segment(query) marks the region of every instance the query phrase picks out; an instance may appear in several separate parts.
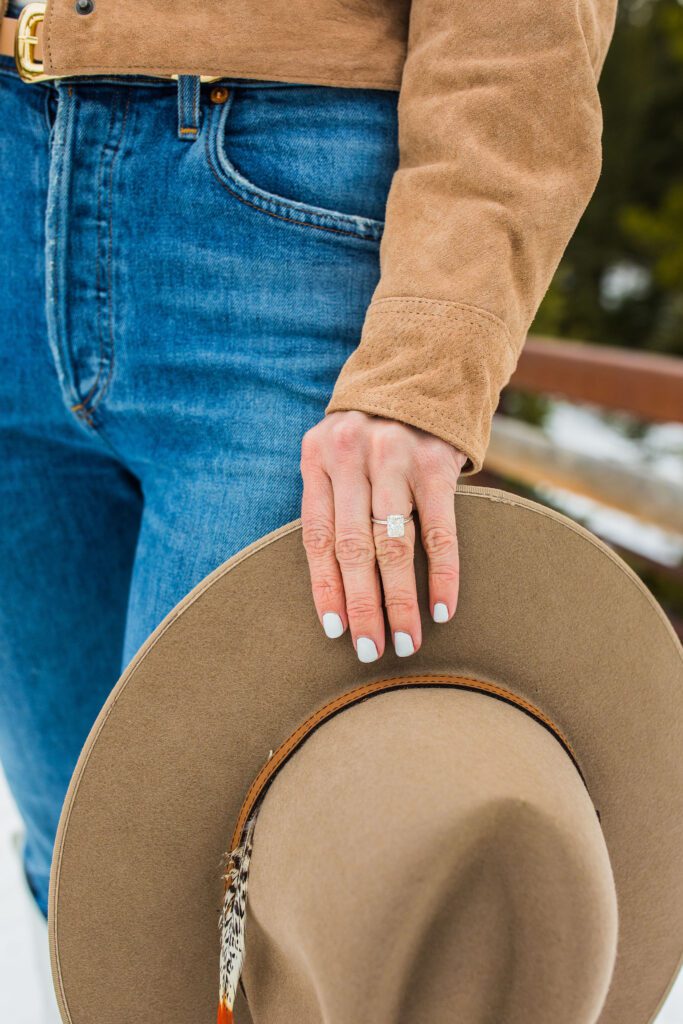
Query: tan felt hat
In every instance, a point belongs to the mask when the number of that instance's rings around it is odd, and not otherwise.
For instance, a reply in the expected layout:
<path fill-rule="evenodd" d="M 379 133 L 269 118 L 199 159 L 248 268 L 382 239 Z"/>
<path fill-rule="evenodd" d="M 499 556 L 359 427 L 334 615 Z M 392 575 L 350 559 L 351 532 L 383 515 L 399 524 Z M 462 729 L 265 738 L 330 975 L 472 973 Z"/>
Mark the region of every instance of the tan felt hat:
<path fill-rule="evenodd" d="M 647 588 L 609 547 L 562 514 L 500 490 L 460 485 L 455 498 L 461 558 L 461 589 L 455 617 L 446 624 L 423 623 L 423 647 L 403 660 L 388 645 L 380 662 L 360 664 L 349 639 L 327 640 L 315 613 L 298 520 L 248 546 L 207 577 L 173 610 L 140 649 L 102 709 L 81 754 L 61 813 L 50 886 L 49 935 L 54 978 L 62 1017 L 69 1024 L 198 1024 L 215 1020 L 225 853 L 241 842 L 257 808 L 246 917 L 246 957 L 235 1009 L 236 1024 L 443 1024 L 647 1024 L 654 1019 L 680 967 L 683 942 L 683 651 L 667 619 Z M 419 546 L 415 556 L 420 606 L 427 607 L 426 560 Z"/>

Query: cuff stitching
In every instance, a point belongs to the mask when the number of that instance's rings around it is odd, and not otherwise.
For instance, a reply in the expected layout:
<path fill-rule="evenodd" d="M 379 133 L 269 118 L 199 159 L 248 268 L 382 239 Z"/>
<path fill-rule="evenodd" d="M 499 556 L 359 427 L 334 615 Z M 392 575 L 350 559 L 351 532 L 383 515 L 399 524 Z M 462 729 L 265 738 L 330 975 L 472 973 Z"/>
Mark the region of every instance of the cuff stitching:
<path fill-rule="evenodd" d="M 452 300 L 440 300 L 415 297 L 386 297 L 372 300 L 367 312 L 371 314 L 374 308 L 381 304 L 393 304 L 403 306 L 409 306 L 413 304 L 428 305 L 441 311 L 434 311 L 430 313 L 420 310 L 413 310 L 413 315 L 426 315 L 439 316 L 445 319 L 451 319 L 450 310 L 463 310 L 483 321 L 499 328 L 504 334 L 510 345 L 514 348 L 510 331 L 506 323 L 500 318 L 489 311 L 471 304 L 459 302 Z M 456 319 L 466 319 L 458 315 Z"/>
<path fill-rule="evenodd" d="M 403 318 L 404 322 L 419 322 L 420 318 L 433 318 L 466 324 L 474 329 L 471 333 L 481 337 L 491 338 L 491 331 L 486 329 L 481 323 L 467 318 L 463 316 L 452 317 L 430 312 L 415 310 L 406 314 Z M 508 333 L 506 332 L 503 339 L 513 358 L 516 360 L 517 354 L 512 341 Z"/>

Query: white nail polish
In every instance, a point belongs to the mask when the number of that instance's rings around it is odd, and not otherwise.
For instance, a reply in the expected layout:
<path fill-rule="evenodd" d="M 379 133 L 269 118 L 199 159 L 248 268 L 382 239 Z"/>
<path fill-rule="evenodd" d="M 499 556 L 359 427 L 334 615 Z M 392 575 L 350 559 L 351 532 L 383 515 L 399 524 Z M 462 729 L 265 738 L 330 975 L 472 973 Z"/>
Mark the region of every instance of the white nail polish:
<path fill-rule="evenodd" d="M 322 621 L 324 630 L 327 637 L 333 639 L 340 637 L 344 631 L 342 620 L 337 613 L 328 612 L 323 614 Z"/>
<path fill-rule="evenodd" d="M 357 655 L 360 661 L 366 663 L 373 662 L 378 659 L 378 653 L 376 645 L 372 639 L 365 637 L 359 637 L 356 643 L 356 649 Z"/>
<path fill-rule="evenodd" d="M 400 657 L 405 657 L 414 654 L 414 645 L 410 634 L 402 631 L 396 631 L 393 635 L 394 644 L 396 655 Z"/>
<path fill-rule="evenodd" d="M 446 604 L 438 601 L 434 606 L 433 613 L 433 620 L 438 623 L 443 623 L 448 621 L 448 608 Z"/>

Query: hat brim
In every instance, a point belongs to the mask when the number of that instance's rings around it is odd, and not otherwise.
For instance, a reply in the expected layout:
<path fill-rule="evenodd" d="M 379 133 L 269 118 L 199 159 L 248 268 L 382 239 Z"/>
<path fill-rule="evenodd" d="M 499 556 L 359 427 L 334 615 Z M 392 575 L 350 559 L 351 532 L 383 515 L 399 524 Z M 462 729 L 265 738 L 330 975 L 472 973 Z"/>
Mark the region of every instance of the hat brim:
<path fill-rule="evenodd" d="M 323 635 L 310 594 L 310 579 L 298 520 L 276 530 L 228 560 L 191 591 L 148 638 L 111 693 L 83 748 L 62 809 L 52 868 L 49 903 L 50 952 L 60 1011 L 69 1024 L 140 1024 L 156 1013 L 169 1024 L 213 1019 L 218 985 L 218 914 L 222 897 L 222 863 L 245 792 L 268 756 L 317 708 L 363 682 L 413 673 L 452 673 L 498 684 L 541 709 L 569 738 L 602 825 L 617 888 L 619 919 L 617 963 L 600 1024 L 646 1024 L 654 1018 L 680 967 L 683 944 L 683 759 L 683 650 L 666 616 L 642 582 L 609 547 L 563 514 L 500 490 L 460 485 L 455 497 L 461 564 L 460 602 L 451 622 L 437 625 L 424 615 L 422 648 L 409 659 L 397 659 L 389 643 L 380 663 L 360 664 L 348 637 L 332 642 Z M 421 609 L 427 606 L 426 559 L 418 543 L 416 569 Z"/>

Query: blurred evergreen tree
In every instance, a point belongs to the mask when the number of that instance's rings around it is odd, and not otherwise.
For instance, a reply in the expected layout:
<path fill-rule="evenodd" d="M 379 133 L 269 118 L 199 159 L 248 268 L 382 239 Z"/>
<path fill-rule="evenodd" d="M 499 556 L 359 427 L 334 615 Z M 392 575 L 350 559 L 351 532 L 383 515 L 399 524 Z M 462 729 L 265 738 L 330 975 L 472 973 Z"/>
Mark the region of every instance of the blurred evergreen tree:
<path fill-rule="evenodd" d="M 534 321 L 531 332 L 683 355 L 683 0 L 621 0 L 614 37 L 603 69 L 599 86 L 603 110 L 603 167 L 600 181 Z"/>
<path fill-rule="evenodd" d="M 603 108 L 603 168 L 596 190 L 568 247 L 531 328 L 531 333 L 668 353 L 683 356 L 683 0 L 620 0 L 614 37 L 598 84 Z M 678 567 L 662 570 L 624 549 L 619 553 L 632 565 L 669 612 L 683 637 L 683 584 Z M 498 411 L 542 426 L 554 404 L 549 397 L 505 388 Z M 619 434 L 640 438 L 648 434 L 648 424 L 625 413 L 601 413 Z M 515 480 L 504 482 L 514 491 L 526 493 Z"/>

